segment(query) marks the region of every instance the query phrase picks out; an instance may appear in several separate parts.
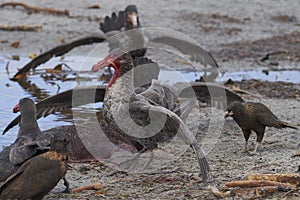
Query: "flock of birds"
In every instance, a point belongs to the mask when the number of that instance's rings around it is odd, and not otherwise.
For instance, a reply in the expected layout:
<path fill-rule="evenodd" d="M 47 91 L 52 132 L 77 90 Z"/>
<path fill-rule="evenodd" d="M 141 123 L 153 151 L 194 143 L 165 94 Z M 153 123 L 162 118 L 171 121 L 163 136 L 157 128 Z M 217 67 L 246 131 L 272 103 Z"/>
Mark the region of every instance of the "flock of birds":
<path fill-rule="evenodd" d="M 83 95 L 82 101 L 76 103 L 80 105 L 90 103 L 85 100 L 84 94 L 89 94 L 88 91 L 96 91 L 96 95 L 93 101 L 103 101 L 102 114 L 107 126 L 119 135 L 119 139 L 136 149 L 139 154 L 147 151 L 151 151 L 157 148 L 158 144 L 168 142 L 177 135 L 194 150 L 204 184 L 209 178 L 210 170 L 208 162 L 197 140 L 185 123 L 186 117 L 197 103 L 194 98 L 189 98 L 189 93 L 183 88 L 178 85 L 167 85 L 157 81 L 159 70 L 158 64 L 144 57 L 146 48 L 128 51 L 118 44 L 109 43 L 111 51 L 104 59 L 98 62 L 92 67 L 92 71 L 96 72 L 106 67 L 114 67 L 114 73 L 107 87 L 95 87 L 78 89 Z M 70 186 L 64 177 L 67 170 L 67 149 L 68 139 L 57 137 L 45 139 L 37 123 L 37 119 L 55 112 L 72 107 L 72 90 L 49 97 L 36 104 L 29 98 L 22 98 L 14 109 L 15 113 L 20 111 L 20 116 L 13 120 L 6 128 L 3 134 L 15 125 L 20 124 L 18 135 L 10 150 L 9 158 L 10 162 L 19 167 L 16 172 L 9 176 L 0 187 L 0 199 L 41 199 L 56 186 L 59 180 L 63 178 L 67 192 Z M 208 88 L 220 89 L 226 92 L 226 99 L 229 104 L 225 117 L 231 116 L 242 129 L 246 143 L 244 151 L 248 151 L 247 143 L 252 130 L 257 134 L 257 145 L 252 153 L 256 153 L 258 146 L 262 141 L 266 127 L 285 128 L 298 128 L 280 120 L 265 106 L 261 103 L 245 102 L 242 98 L 225 88 L 209 83 L 190 83 L 196 96 L 209 95 Z M 119 32 L 141 27 L 138 15 L 137 6 L 130 5 L 117 14 L 113 13 L 111 17 L 106 17 L 100 25 L 100 29 L 108 36 Z M 207 52 L 198 47 L 199 61 L 205 65 L 218 66 L 212 56 Z M 139 84 L 135 77 L 145 77 L 144 73 L 149 80 L 148 84 Z M 147 65 L 149 72 L 140 72 L 133 70 L 142 65 Z M 162 123 L 156 119 L 164 119 L 164 123 L 159 130 L 154 129 Z M 176 101 L 181 97 L 185 97 L 185 101 Z M 164 37 L 166 42 L 170 44 L 170 40 Z M 130 117 L 128 120 L 128 112 Z"/>

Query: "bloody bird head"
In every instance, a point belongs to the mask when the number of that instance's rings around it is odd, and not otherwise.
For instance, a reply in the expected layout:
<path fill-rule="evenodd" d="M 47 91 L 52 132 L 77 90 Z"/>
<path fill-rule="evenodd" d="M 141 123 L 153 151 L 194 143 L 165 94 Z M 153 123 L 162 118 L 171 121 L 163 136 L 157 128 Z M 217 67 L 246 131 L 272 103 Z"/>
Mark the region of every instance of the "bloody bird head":
<path fill-rule="evenodd" d="M 132 66 L 133 61 L 131 56 L 130 54 L 119 49 L 115 49 L 117 50 L 114 50 L 106 57 L 98 62 L 94 65 L 93 64 L 92 71 L 95 72 L 96 72 L 106 67 L 110 67 L 114 68 L 115 71 L 113 76 L 111 80 L 110 81 L 109 86 L 110 86 L 115 82 L 118 77 L 120 77 L 133 68 L 133 64 Z"/>

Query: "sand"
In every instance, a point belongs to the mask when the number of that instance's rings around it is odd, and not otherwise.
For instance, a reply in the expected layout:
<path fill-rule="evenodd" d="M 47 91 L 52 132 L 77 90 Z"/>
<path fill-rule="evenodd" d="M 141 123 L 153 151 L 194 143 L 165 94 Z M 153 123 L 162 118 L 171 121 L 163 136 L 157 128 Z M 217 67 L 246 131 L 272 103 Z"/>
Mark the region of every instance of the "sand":
<path fill-rule="evenodd" d="M 36 6 L 70 10 L 70 16 L 59 16 L 42 13 L 29 13 L 20 8 L 15 9 L 5 8 L 0 8 L 0 20 L 3 24 L 18 25 L 43 25 L 43 32 L 36 32 L 0 31 L 0 40 L 8 42 L 0 43 L 0 50 L 5 56 L 17 55 L 26 56 L 31 53 L 39 53 L 67 41 L 90 33 L 99 31 L 99 23 L 106 15 L 124 8 L 131 3 L 135 3 L 139 7 L 141 21 L 144 26 L 157 26 L 182 32 L 194 39 L 204 48 L 212 53 L 220 66 L 219 72 L 267 69 L 300 69 L 299 60 L 300 36 L 299 32 L 300 18 L 300 4 L 296 1 L 289 0 L 273 1 L 269 0 L 259 1 L 223 0 L 201 1 L 187 0 L 161 1 L 157 0 L 151 1 L 97 1 L 93 0 L 85 1 L 54 1 L 44 0 L 38 1 L 30 0 L 25 3 Z M 193 113 L 193 119 L 189 124 L 190 129 L 198 129 L 197 138 L 201 141 L 206 142 L 207 157 L 211 168 L 212 179 L 208 184 L 216 187 L 223 191 L 230 190 L 223 185 L 229 181 L 244 179 L 245 175 L 251 173 L 295 173 L 299 165 L 299 157 L 294 158 L 290 157 L 297 149 L 300 137 L 299 130 L 268 128 L 262 145 L 259 149 L 259 155 L 252 156 L 241 152 L 244 145 L 244 141 L 241 130 L 233 120 L 226 120 L 225 125 L 221 127 L 223 111 L 204 108 L 200 113 Z M 99 190 L 94 190 L 71 194 L 56 194 L 52 191 L 45 199 L 181 199 L 217 199 L 208 187 L 202 185 L 195 157 L 191 149 L 187 149 L 161 169 L 153 172 L 133 173 L 113 173 L 117 170 L 106 162 L 94 163 L 71 163 L 67 175 L 71 188 L 77 187 L 94 183 L 103 183 L 103 188 Z M 300 116 L 300 108 L 299 95 L 278 95 L 274 97 L 258 89 L 252 88 L 253 95 L 243 95 L 244 100 L 263 102 L 281 119 L 299 126 Z M 292 192 L 285 197 L 286 192 L 279 192 L 257 195 L 254 190 L 240 189 L 232 190 L 231 196 L 226 199 L 257 199 L 276 198 L 299 199 L 299 191 Z M 74 56 L 86 56 L 94 46 L 76 48 L 67 54 Z M 163 57 L 151 50 L 147 55 L 155 60 L 163 60 L 167 65 L 171 56 Z M 156 156 L 171 148 L 167 145 L 163 145 L 155 152 Z M 249 146 L 253 149 L 256 137 L 254 133 L 250 139 Z M 9 45 L 16 40 L 20 40 L 20 46 L 16 49 Z M 101 9 L 89 9 L 85 7 L 99 3 Z M 299 84 L 291 85 L 291 91 L 299 91 Z M 273 54 L 266 61 L 258 62 L 269 53 Z M 282 84 L 274 82 L 278 86 L 274 93 L 284 89 L 278 87 Z M 218 116 L 214 122 L 210 121 L 211 116 Z M 63 188 L 62 182 L 54 190 Z M 159 165 L 159 158 L 152 165 Z M 263 88 L 271 85 L 262 83 Z M 200 122 L 200 128 L 194 126 Z M 219 132 L 213 131 L 219 128 Z"/>

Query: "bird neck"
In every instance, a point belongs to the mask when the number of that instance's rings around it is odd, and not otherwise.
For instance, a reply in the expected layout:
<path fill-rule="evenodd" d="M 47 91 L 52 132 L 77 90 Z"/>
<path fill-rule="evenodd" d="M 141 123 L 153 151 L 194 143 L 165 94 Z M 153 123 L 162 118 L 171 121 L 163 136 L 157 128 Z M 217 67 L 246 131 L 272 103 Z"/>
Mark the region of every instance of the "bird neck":
<path fill-rule="evenodd" d="M 20 129 L 19 127 L 18 137 L 24 134 L 26 135 L 31 134 L 35 135 L 40 133 L 40 130 L 36 120 L 36 116 L 35 112 L 31 112 L 29 113 L 22 113 L 21 116 Z"/>
<path fill-rule="evenodd" d="M 121 61 L 117 62 L 115 62 L 114 70 L 115 70 L 114 74 L 109 83 L 106 92 L 109 93 L 112 91 L 111 94 L 120 96 L 125 98 L 132 95 L 134 91 L 134 77 L 133 62 Z"/>
<path fill-rule="evenodd" d="M 31 123 L 36 122 L 36 114 L 35 110 L 31 110 L 29 111 L 25 111 L 21 112 L 21 123 L 26 123 L 30 124 Z"/>
<path fill-rule="evenodd" d="M 112 98 L 116 100 L 118 99 L 124 101 L 129 101 L 129 100 L 134 92 L 134 79 L 133 70 L 130 70 L 130 71 L 126 73 L 121 76 L 117 76 L 112 78 L 111 82 L 112 82 L 108 90 L 108 98 Z"/>
<path fill-rule="evenodd" d="M 245 119 L 244 119 L 246 115 L 246 113 L 244 108 L 242 105 L 239 107 L 241 108 L 235 111 L 234 112 L 233 119 L 237 122 L 239 123 L 237 124 L 243 123 Z"/>
<path fill-rule="evenodd" d="M 120 72 L 118 67 L 117 67 L 115 68 L 114 69 L 114 73 L 110 81 L 109 82 L 109 83 L 106 89 L 108 92 L 109 89 L 116 81 L 120 76 Z"/>

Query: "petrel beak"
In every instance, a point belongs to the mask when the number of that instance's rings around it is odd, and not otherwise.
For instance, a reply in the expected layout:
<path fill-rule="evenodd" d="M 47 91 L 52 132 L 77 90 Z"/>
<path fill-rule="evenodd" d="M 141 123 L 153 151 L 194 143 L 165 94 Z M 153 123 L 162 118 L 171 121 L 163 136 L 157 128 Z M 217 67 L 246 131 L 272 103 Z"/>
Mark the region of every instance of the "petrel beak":
<path fill-rule="evenodd" d="M 102 60 L 93 65 L 92 70 L 94 72 L 96 72 L 108 66 L 115 67 L 115 63 L 110 59 L 106 58 Z"/>
<path fill-rule="evenodd" d="M 136 12 L 131 12 L 133 13 L 129 13 L 128 16 L 129 21 L 132 23 L 132 27 L 135 28 L 139 27 L 138 26 L 138 16 Z"/>
<path fill-rule="evenodd" d="M 227 119 L 225 118 L 229 117 L 233 115 L 233 111 L 228 112 L 230 111 L 226 111 L 224 118 Z"/>
<path fill-rule="evenodd" d="M 16 113 L 20 111 L 20 109 L 19 104 L 18 104 L 14 106 L 13 109 L 13 113 Z"/>

